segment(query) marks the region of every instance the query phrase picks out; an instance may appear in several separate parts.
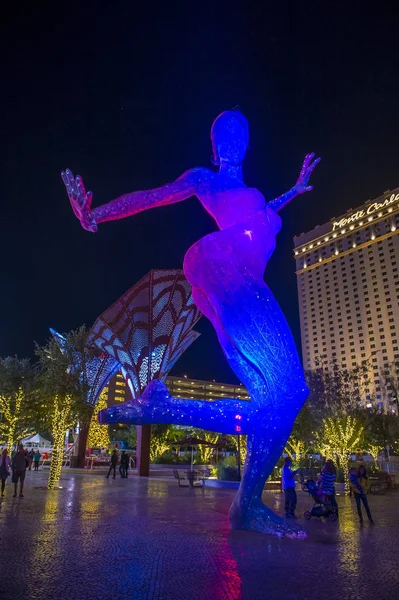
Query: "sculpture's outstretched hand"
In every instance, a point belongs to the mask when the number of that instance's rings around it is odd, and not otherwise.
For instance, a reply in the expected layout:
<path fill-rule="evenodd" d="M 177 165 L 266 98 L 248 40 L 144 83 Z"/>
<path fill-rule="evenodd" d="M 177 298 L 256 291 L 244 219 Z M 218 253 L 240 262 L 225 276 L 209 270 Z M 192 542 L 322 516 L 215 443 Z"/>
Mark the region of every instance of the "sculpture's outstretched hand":
<path fill-rule="evenodd" d="M 311 154 L 306 155 L 299 177 L 294 188 L 297 193 L 300 194 L 313 190 L 313 186 L 308 185 L 309 179 L 317 164 L 320 162 L 321 158 L 314 159 L 314 153 L 309 153 Z"/>
<path fill-rule="evenodd" d="M 66 188 L 69 199 L 74 213 L 79 220 L 83 228 L 92 232 L 96 232 L 98 228 L 92 212 L 91 213 L 92 192 L 86 192 L 82 178 L 78 175 L 74 178 L 73 173 L 67 168 L 65 172 L 61 172 L 61 176 Z"/>

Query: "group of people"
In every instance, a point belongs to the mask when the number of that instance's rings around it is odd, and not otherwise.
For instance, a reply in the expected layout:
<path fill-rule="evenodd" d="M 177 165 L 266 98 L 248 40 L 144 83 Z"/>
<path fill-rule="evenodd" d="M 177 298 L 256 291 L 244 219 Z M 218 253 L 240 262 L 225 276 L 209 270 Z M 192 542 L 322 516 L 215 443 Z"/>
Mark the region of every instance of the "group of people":
<path fill-rule="evenodd" d="M 358 469 L 352 467 L 348 475 L 350 488 L 354 495 L 360 523 L 363 523 L 363 516 L 361 506 L 363 504 L 370 523 L 374 524 L 368 502 L 367 495 L 370 488 L 370 483 L 366 469 L 362 464 Z M 282 488 L 285 494 L 285 513 L 286 517 L 296 519 L 295 513 L 297 502 L 297 497 L 295 487 L 295 477 L 301 469 L 293 470 L 290 468 L 292 463 L 291 457 L 287 457 L 284 462 L 284 466 L 282 472 Z M 338 507 L 335 494 L 336 469 L 333 460 L 327 460 L 317 481 L 318 488 L 317 492 L 320 498 L 335 508 L 338 514 Z"/>
<path fill-rule="evenodd" d="M 113 470 L 113 480 L 116 476 L 116 468 L 119 462 L 119 472 L 122 478 L 128 478 L 129 462 L 129 456 L 125 450 L 122 450 L 121 456 L 119 461 L 118 451 L 114 449 L 111 455 L 109 469 L 108 474 L 104 477 L 108 478 Z"/>
<path fill-rule="evenodd" d="M 41 455 L 39 451 L 26 451 L 21 443 L 12 458 L 12 460 L 8 455 L 8 450 L 3 448 L 0 459 L 1 498 L 4 498 L 5 494 L 5 487 L 7 479 L 12 473 L 12 482 L 14 485 L 14 492 L 13 497 L 17 497 L 18 481 L 20 485 L 19 490 L 19 497 L 23 499 L 23 492 L 25 476 L 27 469 L 31 470 L 32 462 L 34 465 L 34 470 L 38 471 Z"/>
<path fill-rule="evenodd" d="M 36 471 L 38 471 L 41 458 L 41 454 L 39 450 L 34 451 L 32 448 L 29 452 L 25 451 L 27 456 L 28 462 L 28 469 L 31 470 L 33 464 L 35 472 Z"/>

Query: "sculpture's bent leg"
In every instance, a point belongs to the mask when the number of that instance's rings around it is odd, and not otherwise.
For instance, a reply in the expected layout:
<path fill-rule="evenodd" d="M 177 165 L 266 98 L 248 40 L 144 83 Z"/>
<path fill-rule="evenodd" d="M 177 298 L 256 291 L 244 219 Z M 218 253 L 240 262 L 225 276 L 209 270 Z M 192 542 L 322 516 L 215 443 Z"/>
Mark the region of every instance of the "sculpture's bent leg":
<path fill-rule="evenodd" d="M 99 412 L 98 417 L 99 422 L 103 424 L 122 423 L 134 425 L 155 424 L 177 424 L 197 427 L 207 430 L 227 434 L 236 434 L 238 430 L 245 434 L 252 432 L 254 420 L 254 408 L 250 402 L 234 399 L 227 399 L 209 402 L 205 401 L 185 400 L 172 397 L 164 383 L 159 380 L 154 380 L 147 387 L 140 397 L 114 406 Z"/>

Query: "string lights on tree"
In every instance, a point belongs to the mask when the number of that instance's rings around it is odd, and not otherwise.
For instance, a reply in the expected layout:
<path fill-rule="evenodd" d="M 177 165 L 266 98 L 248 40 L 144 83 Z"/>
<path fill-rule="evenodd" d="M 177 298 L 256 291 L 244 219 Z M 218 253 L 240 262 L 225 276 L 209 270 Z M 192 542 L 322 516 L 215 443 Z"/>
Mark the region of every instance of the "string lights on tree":
<path fill-rule="evenodd" d="M 350 415 L 334 418 L 327 418 L 323 420 L 321 431 L 317 435 L 318 446 L 322 455 L 329 459 L 335 460 L 339 468 L 343 470 L 345 476 L 349 472 L 349 466 L 350 456 L 354 453 L 359 450 L 359 446 L 363 443 L 363 437 L 364 427 L 355 416 Z M 346 486 L 348 485 L 346 479 Z"/>
<path fill-rule="evenodd" d="M 53 439 L 53 446 L 48 483 L 48 489 L 54 489 L 59 481 L 64 457 L 64 449 L 65 437 L 68 430 L 73 424 L 70 421 L 71 416 L 72 400 L 70 396 L 61 397 L 57 395 L 54 398 L 51 423 L 51 431 Z"/>
<path fill-rule="evenodd" d="M 98 422 L 98 414 L 100 410 L 107 408 L 106 395 L 102 394 L 99 399 L 94 410 L 93 415 L 91 419 L 87 443 L 87 448 L 107 448 L 111 445 L 108 427 L 107 425 L 103 425 Z"/>
<path fill-rule="evenodd" d="M 305 457 L 309 449 L 308 445 L 305 441 L 298 439 L 291 435 L 286 444 L 284 451 L 290 457 L 293 462 L 299 465 L 301 458 Z"/>
<path fill-rule="evenodd" d="M 19 423 L 22 417 L 23 407 L 24 393 L 21 386 L 16 393 L 9 394 L 0 394 L 0 413 L 2 414 L 3 418 L 0 424 L 0 440 L 6 444 L 9 454 L 17 442 L 27 436 L 31 431 L 27 428 L 20 428 Z"/>

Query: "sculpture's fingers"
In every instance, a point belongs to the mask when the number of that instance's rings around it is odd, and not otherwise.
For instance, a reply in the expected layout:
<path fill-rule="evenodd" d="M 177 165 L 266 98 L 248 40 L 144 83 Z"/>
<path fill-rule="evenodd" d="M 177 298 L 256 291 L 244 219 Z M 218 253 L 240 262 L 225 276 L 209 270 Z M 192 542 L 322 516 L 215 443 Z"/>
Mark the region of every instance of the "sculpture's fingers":
<path fill-rule="evenodd" d="M 75 179 L 72 173 L 68 168 L 65 173 L 67 181 L 66 185 L 68 196 L 78 197 L 78 191 Z"/>
<path fill-rule="evenodd" d="M 312 158 L 312 154 L 307 154 L 305 157 L 300 173 L 300 178 L 303 178 L 305 175 L 308 168 L 310 162 Z"/>
<path fill-rule="evenodd" d="M 67 187 L 69 184 L 68 178 L 65 172 L 63 171 L 61 171 L 61 177 L 65 186 Z"/>
<path fill-rule="evenodd" d="M 308 168 L 311 163 L 314 157 L 314 153 L 308 153 L 305 158 L 304 165 L 303 165 L 305 170 Z"/>
<path fill-rule="evenodd" d="M 82 179 L 80 175 L 77 175 L 76 178 L 76 184 L 77 190 L 79 195 L 85 198 L 86 196 L 86 192 L 84 184 Z"/>
<path fill-rule="evenodd" d="M 320 163 L 321 159 L 321 157 L 318 157 L 318 158 L 314 160 L 312 164 L 310 166 L 311 171 L 313 171 L 316 166 Z"/>
<path fill-rule="evenodd" d="M 67 168 L 65 173 L 68 183 L 68 185 L 73 186 L 75 182 L 73 174 L 69 169 L 68 170 Z"/>

